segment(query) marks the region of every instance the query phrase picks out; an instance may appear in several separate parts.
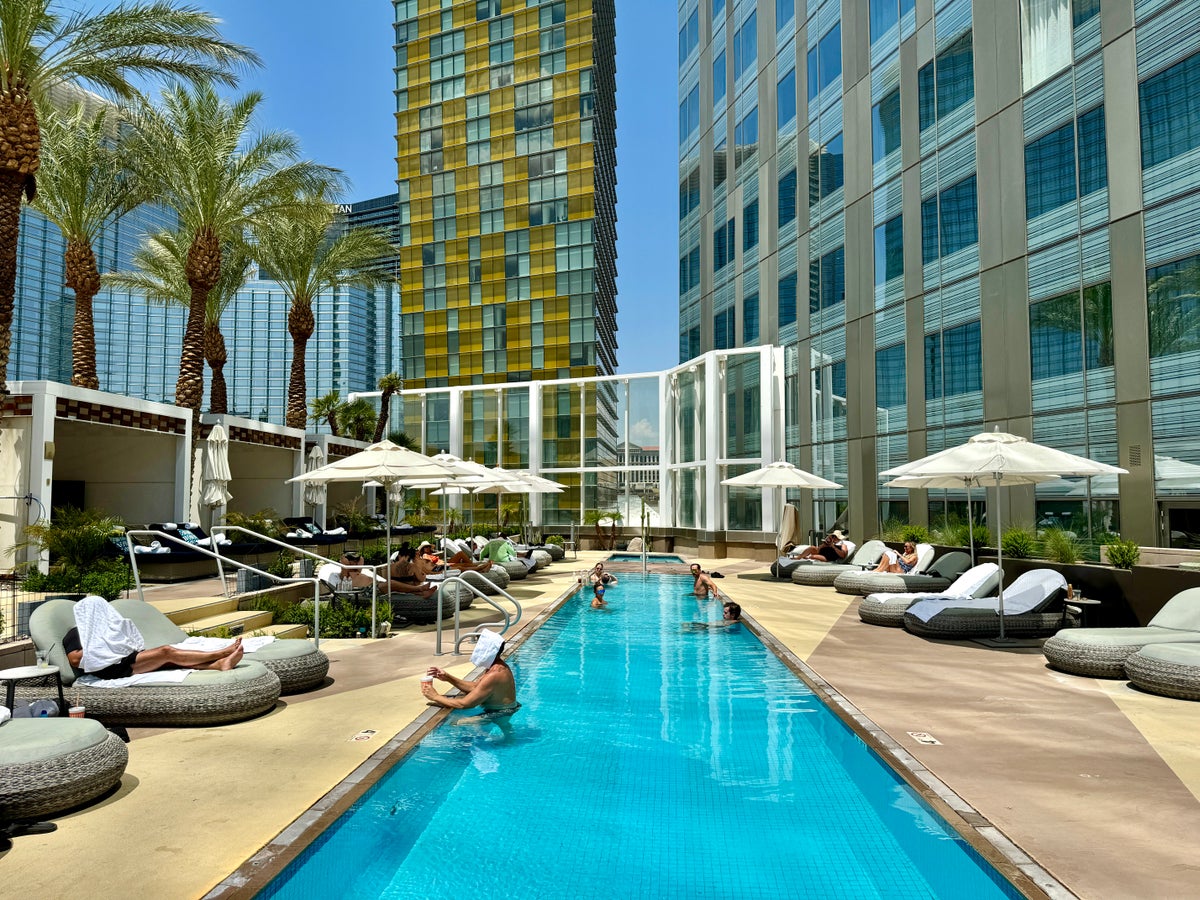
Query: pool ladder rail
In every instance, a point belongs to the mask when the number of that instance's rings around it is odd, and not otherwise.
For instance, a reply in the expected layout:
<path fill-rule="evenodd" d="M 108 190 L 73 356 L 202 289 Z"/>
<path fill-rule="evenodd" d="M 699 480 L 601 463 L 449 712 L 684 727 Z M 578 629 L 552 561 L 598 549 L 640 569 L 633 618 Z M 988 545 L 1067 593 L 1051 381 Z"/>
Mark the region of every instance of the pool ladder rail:
<path fill-rule="evenodd" d="M 435 649 L 435 656 L 445 655 L 442 646 L 442 637 L 444 618 L 443 602 L 445 595 L 445 587 L 449 584 L 456 584 L 464 587 L 477 597 L 495 608 L 503 617 L 503 621 L 483 623 L 465 634 L 461 632 L 460 607 L 456 597 L 454 604 L 454 635 L 453 654 L 461 655 L 461 645 L 467 641 L 478 641 L 482 628 L 500 628 L 500 634 L 504 636 L 510 628 L 522 619 L 523 609 L 515 597 L 499 587 L 494 587 L 495 591 L 509 600 L 515 608 L 515 615 L 511 615 L 508 611 L 489 596 L 461 576 L 451 576 L 443 579 L 438 591 Z"/>

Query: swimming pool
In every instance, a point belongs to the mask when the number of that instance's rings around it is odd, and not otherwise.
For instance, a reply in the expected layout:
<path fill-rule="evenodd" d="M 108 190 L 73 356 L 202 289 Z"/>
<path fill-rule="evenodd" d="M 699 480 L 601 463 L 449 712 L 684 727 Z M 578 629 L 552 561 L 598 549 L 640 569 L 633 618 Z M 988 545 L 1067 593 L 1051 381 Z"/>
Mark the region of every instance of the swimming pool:
<path fill-rule="evenodd" d="M 656 564 L 674 564 L 687 565 L 687 561 L 683 557 L 676 554 L 656 553 L 645 554 L 649 563 Z M 640 562 L 643 554 L 634 552 L 622 552 L 618 551 L 610 554 L 607 561 L 616 562 Z"/>
<path fill-rule="evenodd" d="M 610 611 L 593 611 L 579 596 L 570 600 L 520 647 L 512 659 L 523 709 L 513 717 L 511 737 L 494 726 L 438 727 L 300 855 L 260 896 L 286 898 L 340 896 L 401 898 L 660 897 L 1019 897 L 1019 893 L 946 825 L 784 665 L 746 628 L 683 631 L 681 622 L 720 620 L 720 604 L 695 600 L 687 577 L 630 575 L 609 592 Z"/>

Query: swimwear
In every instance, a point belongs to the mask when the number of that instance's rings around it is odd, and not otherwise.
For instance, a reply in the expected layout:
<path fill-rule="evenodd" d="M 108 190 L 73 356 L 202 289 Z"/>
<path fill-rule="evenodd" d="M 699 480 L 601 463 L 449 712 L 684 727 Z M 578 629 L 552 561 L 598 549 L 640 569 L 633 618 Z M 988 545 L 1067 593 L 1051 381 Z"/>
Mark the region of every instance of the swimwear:
<path fill-rule="evenodd" d="M 916 565 L 907 563 L 902 559 L 898 559 L 898 564 L 901 569 L 901 573 L 909 573 Z"/>
<path fill-rule="evenodd" d="M 130 677 L 134 674 L 133 665 L 140 651 L 133 651 L 120 661 L 95 672 L 87 673 L 103 680 L 107 680 Z M 68 653 L 82 650 L 81 638 L 77 626 L 68 631 L 63 640 L 63 650 Z"/>
<path fill-rule="evenodd" d="M 514 701 L 513 703 L 500 707 L 484 709 L 484 711 L 474 718 L 483 720 L 491 720 L 510 716 L 519 710 L 522 705 L 518 702 Z"/>
<path fill-rule="evenodd" d="M 836 562 L 841 559 L 834 546 L 830 545 L 819 547 L 818 551 L 820 555 L 830 562 Z"/>

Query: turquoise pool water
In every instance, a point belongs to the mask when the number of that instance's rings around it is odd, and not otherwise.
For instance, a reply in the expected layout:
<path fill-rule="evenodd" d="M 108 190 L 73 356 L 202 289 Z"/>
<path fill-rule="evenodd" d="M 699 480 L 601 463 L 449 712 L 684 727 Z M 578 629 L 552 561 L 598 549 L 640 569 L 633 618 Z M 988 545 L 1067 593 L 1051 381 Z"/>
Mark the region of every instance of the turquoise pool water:
<path fill-rule="evenodd" d="M 695 600 L 687 577 L 625 575 L 608 594 L 611 609 L 598 612 L 574 597 L 523 645 L 512 661 L 523 708 L 513 718 L 511 736 L 495 726 L 442 726 L 432 733 L 286 869 L 261 896 L 291 898 L 339 896 L 458 900 L 462 898 L 785 898 L 988 898 L 1021 896 L 940 820 L 753 635 L 743 628 L 684 631 L 681 622 L 720 620 L 720 604 Z"/>
<path fill-rule="evenodd" d="M 648 562 L 655 563 L 687 564 L 685 559 L 681 556 L 675 554 L 655 553 L 647 553 Z M 640 561 L 642 558 L 642 553 L 620 552 L 610 553 L 609 560 L 625 562 Z"/>

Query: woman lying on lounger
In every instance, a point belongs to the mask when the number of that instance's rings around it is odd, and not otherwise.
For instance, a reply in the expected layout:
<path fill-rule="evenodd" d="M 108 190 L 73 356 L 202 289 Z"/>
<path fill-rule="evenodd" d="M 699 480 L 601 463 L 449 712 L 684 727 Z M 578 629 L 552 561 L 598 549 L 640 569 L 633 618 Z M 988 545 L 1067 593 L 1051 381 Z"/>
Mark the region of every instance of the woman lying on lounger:
<path fill-rule="evenodd" d="M 902 552 L 898 554 L 890 550 L 886 551 L 877 568 L 871 571 L 881 573 L 904 574 L 911 572 L 918 562 L 918 556 L 915 543 L 911 541 L 904 541 Z"/>
<path fill-rule="evenodd" d="M 72 666 L 100 679 L 109 680 L 171 668 L 231 670 L 243 657 L 240 637 L 225 649 L 209 652 L 182 650 L 169 645 L 145 649 L 145 640 L 132 621 L 123 617 L 102 598 L 94 595 L 85 597 L 75 605 L 76 626 L 68 631 L 63 640 L 63 648 Z"/>

